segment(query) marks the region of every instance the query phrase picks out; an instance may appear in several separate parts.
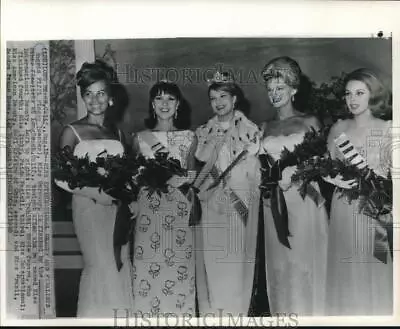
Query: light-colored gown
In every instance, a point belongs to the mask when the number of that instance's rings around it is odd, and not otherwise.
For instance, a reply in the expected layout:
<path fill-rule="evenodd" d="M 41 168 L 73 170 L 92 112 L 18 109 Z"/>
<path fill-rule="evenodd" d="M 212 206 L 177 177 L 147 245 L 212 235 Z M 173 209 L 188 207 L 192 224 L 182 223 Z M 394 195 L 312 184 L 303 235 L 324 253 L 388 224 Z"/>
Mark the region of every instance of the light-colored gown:
<path fill-rule="evenodd" d="M 160 198 L 156 193 L 148 199 L 146 192 L 142 193 L 139 199 L 139 213 L 136 220 L 134 240 L 134 272 L 133 276 L 135 304 L 134 311 L 138 317 L 143 316 L 151 317 L 162 316 L 172 313 L 176 316 L 186 314 L 194 316 L 195 312 L 195 264 L 193 248 L 193 231 L 189 224 L 191 204 L 185 196 L 177 188 L 170 188 L 169 193 L 162 193 Z M 184 169 L 187 165 L 187 160 L 194 137 L 194 132 L 187 130 L 182 131 L 152 132 L 156 137 L 169 152 L 169 156 L 179 160 Z M 147 157 L 155 157 L 150 145 L 139 132 L 136 136 L 139 143 L 140 152 Z"/>
<path fill-rule="evenodd" d="M 200 161 L 207 162 L 209 155 L 206 148 L 212 143 L 221 140 L 231 128 L 232 132 L 226 140 L 218 154 L 215 166 L 220 175 L 247 145 L 251 145 L 248 155 L 240 162 L 233 169 L 224 182 L 220 183 L 212 192 L 201 197 L 202 208 L 201 231 L 198 247 L 202 255 L 196 259 L 199 303 L 199 309 L 201 313 L 213 312 L 216 316 L 227 316 L 227 313 L 247 315 L 249 309 L 253 283 L 258 220 L 260 170 L 257 155 L 259 144 L 259 131 L 256 125 L 250 121 L 240 112 L 236 111 L 235 116 L 231 122 L 219 123 L 216 117 L 210 119 L 208 123 L 198 128 L 196 132 L 199 140 L 196 156 Z M 232 189 L 246 205 L 248 210 L 247 224 L 232 204 L 233 198 L 228 190 Z M 213 180 L 207 175 L 205 186 L 209 185 Z M 201 286 L 205 281 L 207 286 Z"/>
<path fill-rule="evenodd" d="M 263 199 L 264 209 L 265 244 L 267 289 L 271 313 L 296 313 L 301 316 L 324 315 L 325 288 L 326 278 L 328 230 L 328 218 L 324 204 L 317 205 L 307 194 L 304 200 L 298 191 L 298 185 L 287 185 L 283 191 L 288 213 L 288 225 L 291 236 L 288 237 L 291 249 L 283 245 L 278 238 L 272 213 L 270 199 Z M 283 128 L 282 135 L 268 136 L 263 140 L 260 153 L 267 152 L 272 155 L 274 159 L 278 159 L 284 147 L 292 151 L 295 145 L 303 141 L 305 130 L 286 134 Z M 319 189 L 318 184 L 313 184 L 314 188 Z"/>
<path fill-rule="evenodd" d="M 114 310 L 118 310 L 118 314 L 126 314 L 125 309 L 131 310 L 133 306 L 133 300 L 131 276 L 131 262 L 129 258 L 128 245 L 123 246 L 121 252 L 121 259 L 124 265 L 118 273 L 114 256 L 113 239 L 113 233 L 117 209 L 116 205 L 104 206 L 87 197 L 73 194 L 72 199 L 72 213 L 75 230 L 83 256 L 84 266 L 80 280 L 77 317 L 104 318 L 112 318 L 116 315 Z M 104 150 L 109 154 L 117 155 L 123 153 L 123 146 L 119 140 L 82 140 L 74 128 L 73 129 L 79 141 L 74 150 L 74 154 L 79 157 L 84 157 L 87 153 L 93 161 L 97 155 Z"/>
<path fill-rule="evenodd" d="M 373 256 L 375 234 L 376 220 L 358 212 L 359 201 L 355 200 L 350 205 L 345 198 L 339 198 L 339 193 L 334 193 L 332 201 L 329 231 L 328 264 L 327 293 L 327 310 L 329 315 L 391 315 L 393 311 L 393 264 L 390 254 L 387 258 L 389 263 L 384 263 Z M 376 173 L 383 176 L 387 175 L 382 157 L 385 143 L 389 141 L 385 132 L 392 126 L 389 120 L 384 134 L 372 136 L 362 145 L 355 145 L 359 153 Z M 343 158 L 339 150 L 334 146 L 333 156 Z"/>

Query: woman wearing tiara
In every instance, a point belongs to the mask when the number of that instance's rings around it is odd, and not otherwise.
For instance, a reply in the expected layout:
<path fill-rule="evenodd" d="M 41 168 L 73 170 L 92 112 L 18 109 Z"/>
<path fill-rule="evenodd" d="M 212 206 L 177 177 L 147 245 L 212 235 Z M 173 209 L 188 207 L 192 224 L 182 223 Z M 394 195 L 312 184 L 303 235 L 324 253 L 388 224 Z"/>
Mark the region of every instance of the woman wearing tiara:
<path fill-rule="evenodd" d="M 359 201 L 353 201 L 350 205 L 346 198 L 339 198 L 340 193 L 335 193 L 332 200 L 329 233 L 328 259 L 327 300 L 327 309 L 330 315 L 390 315 L 393 311 L 393 272 L 392 257 L 389 252 L 388 235 L 383 223 L 391 218 L 391 215 L 380 216 L 382 222 L 358 212 Z M 328 147 L 333 158 L 345 159 L 349 153 L 342 153 L 340 147 L 344 140 L 350 141 L 359 155 L 351 162 L 363 166 L 367 165 L 379 175 L 386 177 L 391 164 L 383 162 L 381 150 L 385 141 L 391 143 L 390 134 L 391 122 L 380 119 L 383 115 L 391 114 L 391 107 L 387 105 L 390 95 L 376 75 L 367 69 L 359 69 L 347 75 L 345 82 L 345 92 L 344 97 L 352 118 L 338 121 L 331 129 L 328 139 Z M 351 188 L 357 184 L 354 180 L 344 181 L 339 177 L 327 180 L 342 188 Z M 383 249 L 376 255 L 378 237 L 381 233 Z"/>
<path fill-rule="evenodd" d="M 195 316 L 195 274 L 193 230 L 190 222 L 193 197 L 188 200 L 189 195 L 179 189 L 183 184 L 192 182 L 195 177 L 193 153 L 196 147 L 196 139 L 194 134 L 190 129 L 190 108 L 177 85 L 167 81 L 160 81 L 152 86 L 149 97 L 149 117 L 145 122 L 147 129 L 133 135 L 134 150 L 151 159 L 158 152 L 166 152 L 171 157 L 180 161 L 181 166 L 189 170 L 187 177 L 171 177 L 168 193 L 162 193 L 160 197 L 156 192 L 149 198 L 144 190 L 137 203 L 131 205 L 133 212 L 137 213 L 134 234 L 134 267 L 133 276 L 135 304 L 134 309 L 137 315 L 151 317 L 166 316 L 170 313 L 176 316 L 186 314 L 190 316 Z"/>
<path fill-rule="evenodd" d="M 216 73 L 207 90 L 211 106 L 215 116 L 196 130 L 198 145 L 195 155 L 203 166 L 194 184 L 200 190 L 199 195 L 202 205 L 202 215 L 199 233 L 196 237 L 196 278 L 200 313 L 212 312 L 221 316 L 228 313 L 235 314 L 241 313 L 246 315 L 249 309 L 253 283 L 258 219 L 260 171 L 257 157 L 260 133 L 258 127 L 245 116 L 249 108 L 249 104 L 239 86 L 226 74 Z M 202 286 L 203 281 L 208 285 Z"/>
<path fill-rule="evenodd" d="M 303 199 L 298 191 L 298 187 L 291 184 L 291 176 L 297 167 L 288 167 L 282 171 L 282 178 L 270 197 L 263 199 L 264 205 L 265 244 L 267 287 L 271 314 L 294 312 L 302 316 L 315 315 L 323 315 L 324 311 L 328 223 L 328 218 L 317 184 L 313 185 L 315 194 L 312 198 L 309 194 Z M 312 127 L 318 131 L 320 125 L 315 117 L 306 115 L 296 108 L 302 74 L 298 63 L 289 57 L 278 57 L 266 64 L 262 72 L 266 84 L 268 95 L 273 107 L 277 112 L 278 120 L 265 123 L 263 127 L 264 133 L 260 153 L 267 153 L 270 157 L 271 164 L 278 160 L 285 146 L 292 151 L 295 145 L 301 143 L 306 132 Z"/>
<path fill-rule="evenodd" d="M 122 267 L 118 270 L 114 253 L 113 238 L 114 225 L 117 212 L 117 208 L 112 197 L 103 192 L 99 192 L 97 188 L 88 187 L 78 188 L 71 190 L 66 182 L 56 181 L 57 185 L 73 193 L 72 202 L 73 222 L 84 260 L 84 266 L 81 277 L 78 302 L 77 317 L 90 317 L 95 318 L 102 317 L 113 318 L 115 309 L 132 309 L 133 301 L 131 282 L 131 265 L 128 253 L 127 245 L 123 246 L 121 252 Z M 116 101 L 113 97 L 115 75 L 112 69 L 100 61 L 93 63 L 84 63 L 81 69 L 77 74 L 77 83 L 80 87 L 81 95 L 87 110 L 87 116 L 65 127 L 60 137 L 60 147 L 70 146 L 77 157 L 84 157 L 87 153 L 91 160 L 95 160 L 97 155 L 105 150 L 111 155 L 123 154 L 124 150 L 124 142 L 123 135 L 112 118 L 117 118 L 114 112 L 120 110 L 114 107 Z"/>

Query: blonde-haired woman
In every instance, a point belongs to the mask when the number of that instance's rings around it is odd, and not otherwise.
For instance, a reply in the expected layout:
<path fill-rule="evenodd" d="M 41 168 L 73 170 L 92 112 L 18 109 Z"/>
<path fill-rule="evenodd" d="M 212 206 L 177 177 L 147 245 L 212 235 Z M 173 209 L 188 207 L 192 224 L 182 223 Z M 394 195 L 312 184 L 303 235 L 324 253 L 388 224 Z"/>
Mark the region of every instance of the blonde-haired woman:
<path fill-rule="evenodd" d="M 291 176 L 297 167 L 288 167 L 282 173 L 282 179 L 277 187 L 268 199 L 264 199 L 264 212 L 267 288 L 271 313 L 288 313 L 292 312 L 302 315 L 323 315 L 324 313 L 328 219 L 325 207 L 320 199 L 314 199 L 308 195 L 303 199 L 300 194 L 297 186 L 291 184 Z M 301 143 L 306 132 L 312 128 L 317 129 L 321 126 L 315 117 L 300 112 L 296 104 L 302 73 L 298 63 L 290 57 L 280 57 L 272 60 L 264 66 L 263 73 L 269 99 L 273 107 L 277 112 L 278 120 L 265 123 L 263 128 L 264 132 L 260 153 L 268 153 L 272 161 L 278 160 L 284 147 L 293 150 L 294 145 Z M 316 196 L 319 192 L 319 186 L 314 184 Z"/>

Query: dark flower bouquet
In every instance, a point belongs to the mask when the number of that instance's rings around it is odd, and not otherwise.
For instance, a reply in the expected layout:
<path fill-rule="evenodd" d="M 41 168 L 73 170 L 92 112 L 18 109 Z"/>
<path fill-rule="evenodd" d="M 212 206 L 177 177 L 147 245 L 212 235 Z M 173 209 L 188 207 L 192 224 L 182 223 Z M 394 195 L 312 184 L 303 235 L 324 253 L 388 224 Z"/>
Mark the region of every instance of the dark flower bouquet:
<path fill-rule="evenodd" d="M 280 159 L 271 165 L 271 157 L 267 154 L 260 154 L 260 159 L 262 167 L 262 178 L 260 188 L 264 194 L 268 194 L 272 186 L 278 182 L 282 177 L 281 173 L 287 166 L 297 166 L 297 169 L 291 179 L 292 183 L 299 185 L 299 192 L 303 198 L 310 193 L 310 182 L 319 182 L 322 177 L 334 177 L 338 175 L 342 176 L 344 180 L 356 179 L 357 183 L 357 187 L 350 189 L 338 188 L 342 197 L 346 197 L 349 202 L 359 199 L 360 203 L 359 211 L 377 219 L 382 215 L 391 213 L 393 204 L 392 182 L 390 171 L 386 177 L 379 176 L 369 167 L 360 168 L 356 165 L 352 164 L 347 160 L 332 159 L 327 151 L 327 136 L 331 127 L 327 126 L 319 131 L 313 129 L 305 134 L 303 142 L 295 146 L 293 151 L 289 151 L 286 147 L 282 152 Z"/>
<path fill-rule="evenodd" d="M 278 161 L 272 161 L 272 157 L 268 154 L 260 154 L 259 157 L 261 164 L 261 182 L 260 189 L 264 196 L 269 195 L 271 187 L 275 186 L 282 177 L 282 171 L 289 166 L 297 166 L 316 156 L 324 156 L 327 152 L 326 139 L 327 141 L 327 135 L 329 131 L 329 127 L 325 127 L 318 131 L 313 128 L 305 133 L 303 141 L 299 144 L 295 145 L 293 151 L 288 150 L 285 146 Z M 307 182 L 304 186 L 304 191 L 310 191 L 311 188 Z M 303 198 L 306 197 L 302 193 Z"/>
<path fill-rule="evenodd" d="M 298 166 L 291 178 L 291 182 L 299 186 L 298 190 L 303 199 L 308 195 L 318 206 L 323 199 L 319 191 L 312 186 L 312 182 L 320 183 L 323 177 L 333 177 L 340 175 L 346 180 L 355 179 L 358 184 L 354 188 L 346 189 L 337 187 L 341 197 L 346 197 L 348 201 L 359 200 L 359 212 L 375 219 L 386 227 L 389 232 L 392 219 L 393 195 L 393 190 L 390 170 L 386 178 L 378 175 L 369 166 L 361 167 L 352 163 L 348 160 L 332 159 L 327 150 L 327 137 L 330 127 L 326 127 L 318 131 L 312 130 L 306 133 L 303 142 L 295 145 L 293 151 L 284 148 L 279 159 L 275 161 L 268 153 L 259 155 L 261 166 L 261 181 L 260 188 L 264 198 L 271 198 L 271 208 L 279 240 L 290 249 L 289 242 L 287 238 L 290 234 L 288 227 L 288 216 L 283 194 L 278 184 L 282 177 L 282 171 L 289 166 Z"/>
<path fill-rule="evenodd" d="M 170 158 L 167 153 L 156 153 L 154 158 L 147 158 L 140 154 L 127 151 L 122 155 L 109 155 L 106 150 L 99 153 L 94 161 L 89 158 L 88 154 L 83 157 L 75 156 L 71 147 L 66 146 L 55 155 L 52 162 L 52 175 L 55 180 L 67 182 L 69 189 L 88 187 L 98 188 L 99 192 L 104 192 L 114 198 L 118 208 L 114 229 L 114 252 L 118 271 L 122 268 L 121 253 L 121 247 L 132 240 L 134 223 L 131 219 L 132 215 L 129 209 L 129 204 L 133 201 L 137 201 L 141 192 L 147 192 L 147 197 L 151 197 L 155 192 L 159 195 L 168 191 L 168 180 L 175 175 L 182 176 L 187 175 L 187 171 L 181 167 L 179 160 Z"/>
<path fill-rule="evenodd" d="M 112 155 L 106 154 L 106 151 L 99 153 L 95 161 L 90 161 L 88 154 L 84 157 L 78 157 L 74 155 L 71 147 L 67 146 L 55 155 L 53 161 L 52 172 L 54 179 L 61 181 L 66 181 L 71 189 L 86 187 L 96 187 L 108 194 L 117 200 L 128 203 L 137 200 L 141 189 L 147 190 L 150 197 L 154 193 L 160 194 L 168 190 L 168 181 L 173 175 L 177 175 L 181 176 L 186 175 L 186 170 L 181 167 L 179 160 L 168 157 L 168 153 L 157 153 L 154 158 L 147 158 L 140 154 L 135 154 L 132 152 L 128 152 L 123 155 Z"/>
<path fill-rule="evenodd" d="M 381 216 L 391 213 L 393 204 L 393 190 L 390 170 L 386 178 L 378 175 L 371 169 L 367 167 L 362 168 L 362 169 L 346 160 L 333 159 L 329 157 L 315 157 L 308 160 L 303 163 L 299 164 L 298 169 L 292 177 L 292 181 L 300 184 L 299 192 L 304 196 L 306 187 L 311 181 L 315 181 L 322 177 L 334 177 L 341 174 L 344 180 L 355 179 L 358 184 L 356 187 L 349 189 L 338 188 L 341 197 L 346 197 L 349 202 L 359 199 L 359 212 L 379 220 Z"/>
<path fill-rule="evenodd" d="M 288 238 L 290 236 L 288 220 L 288 212 L 284 195 L 279 183 L 282 179 L 282 173 L 285 168 L 292 166 L 296 166 L 311 158 L 317 154 L 321 156 L 327 153 L 326 140 L 328 131 L 328 127 L 318 131 L 313 129 L 305 133 L 303 139 L 298 142 L 297 138 L 291 141 L 289 136 L 278 137 L 277 145 L 280 149 L 279 138 L 283 138 L 282 144 L 292 143 L 293 151 L 290 151 L 285 145 L 278 159 L 274 160 L 272 155 L 268 153 L 260 154 L 259 157 L 261 164 L 261 181 L 260 188 L 263 198 L 270 199 L 272 213 L 279 241 L 288 248 L 291 248 Z M 305 194 L 301 196 L 309 195 L 318 206 L 322 204 L 325 200 L 317 189 L 306 181 L 304 186 Z"/>

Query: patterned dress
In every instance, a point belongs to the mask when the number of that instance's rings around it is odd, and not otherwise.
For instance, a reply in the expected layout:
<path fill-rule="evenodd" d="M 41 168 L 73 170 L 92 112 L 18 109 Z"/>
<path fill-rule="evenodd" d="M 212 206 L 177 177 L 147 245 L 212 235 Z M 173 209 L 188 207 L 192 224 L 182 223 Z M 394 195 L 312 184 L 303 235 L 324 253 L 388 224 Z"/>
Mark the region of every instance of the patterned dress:
<path fill-rule="evenodd" d="M 193 234 L 192 229 L 189 225 L 189 218 L 191 206 L 187 199 L 178 189 L 170 188 L 169 192 L 160 196 L 154 194 L 148 199 L 147 193 L 143 193 L 139 200 L 140 211 L 136 221 L 134 241 L 134 266 L 133 276 L 135 301 L 134 306 L 135 313 L 139 316 L 145 314 L 152 317 L 160 316 L 170 313 L 178 315 L 187 314 L 195 315 L 195 279 L 193 245 Z M 183 167 L 187 166 L 187 158 L 194 136 L 194 132 L 186 131 L 152 132 L 170 153 L 171 157 L 180 160 Z M 150 158 L 153 154 L 150 145 L 137 133 L 141 153 Z"/>

